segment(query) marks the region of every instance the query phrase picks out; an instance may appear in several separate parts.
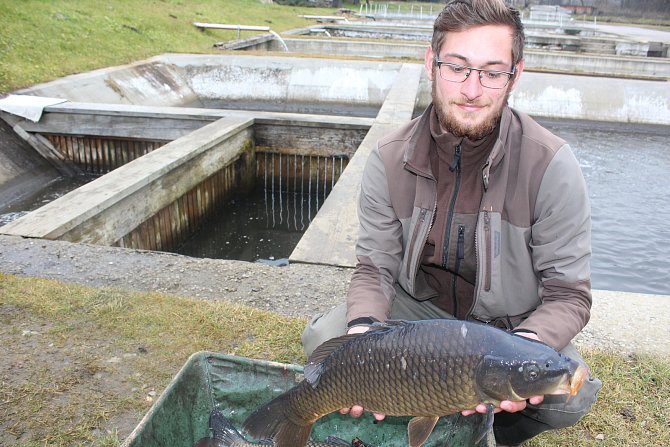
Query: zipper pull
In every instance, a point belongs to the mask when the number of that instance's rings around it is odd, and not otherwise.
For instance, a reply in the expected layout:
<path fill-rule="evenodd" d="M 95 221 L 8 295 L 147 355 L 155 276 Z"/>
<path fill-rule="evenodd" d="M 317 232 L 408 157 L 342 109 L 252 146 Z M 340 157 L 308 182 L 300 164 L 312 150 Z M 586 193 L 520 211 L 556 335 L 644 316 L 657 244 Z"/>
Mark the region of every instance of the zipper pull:
<path fill-rule="evenodd" d="M 457 259 L 464 259 L 464 252 L 465 226 L 463 225 L 459 225 L 458 230 L 457 252 Z"/>
<path fill-rule="evenodd" d="M 482 178 L 485 192 L 487 189 L 488 191 L 489 181 L 489 177 L 490 173 L 489 168 L 490 162 L 491 161 L 487 160 L 482 170 Z"/>
<path fill-rule="evenodd" d="M 452 162 L 449 166 L 450 171 L 454 172 L 455 171 L 460 171 L 461 153 L 461 145 L 460 143 L 456 146 L 455 151 L 454 158 Z"/>

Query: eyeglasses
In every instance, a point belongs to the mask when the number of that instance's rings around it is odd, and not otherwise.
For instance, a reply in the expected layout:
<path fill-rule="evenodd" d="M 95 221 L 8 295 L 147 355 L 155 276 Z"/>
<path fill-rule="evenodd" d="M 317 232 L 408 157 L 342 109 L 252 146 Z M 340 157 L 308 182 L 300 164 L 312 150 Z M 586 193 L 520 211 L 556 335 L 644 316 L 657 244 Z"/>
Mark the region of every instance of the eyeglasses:
<path fill-rule="evenodd" d="M 515 73 L 516 66 L 513 67 L 511 72 L 479 69 L 454 63 L 444 62 L 437 59 L 435 60 L 441 79 L 451 82 L 464 83 L 467 79 L 473 70 L 479 72 L 479 79 L 482 86 L 487 88 L 496 89 L 500 89 L 504 88 Z"/>

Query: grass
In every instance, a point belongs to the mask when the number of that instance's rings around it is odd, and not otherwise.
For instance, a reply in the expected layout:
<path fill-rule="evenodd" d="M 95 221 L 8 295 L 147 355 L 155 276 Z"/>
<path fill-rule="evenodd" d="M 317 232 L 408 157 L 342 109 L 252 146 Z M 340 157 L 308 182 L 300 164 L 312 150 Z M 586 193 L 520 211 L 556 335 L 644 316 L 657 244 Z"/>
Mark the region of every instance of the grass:
<path fill-rule="evenodd" d="M 119 445 L 193 352 L 208 350 L 289 363 L 304 363 L 299 335 L 306 321 L 229 303 L 180 298 L 154 293 L 134 293 L 110 289 L 97 289 L 34 278 L 0 275 L 0 345 L 4 347 L 0 378 L 0 445 L 3 434 L 22 437 L 19 446 Z M 585 352 L 594 374 L 605 383 L 593 411 L 574 427 L 541 435 L 530 442 L 529 446 L 670 446 L 670 434 L 667 429 L 670 419 L 670 361 L 644 356 L 623 356 L 613 352 Z"/>
<path fill-rule="evenodd" d="M 202 22 L 267 26 L 277 33 L 314 24 L 300 15 L 333 15 L 338 12 L 331 8 L 311 8 L 263 4 L 258 0 L 110 0 L 102 2 L 90 0 L 22 0 L 18 1 L 0 1 L 0 95 L 19 89 L 67 75 L 105 67 L 124 64 L 165 53 L 216 53 L 213 43 L 237 39 L 237 31 L 211 30 L 200 31 L 191 24 L 197 21 Z M 257 33 L 243 30 L 242 37 L 249 37 Z M 409 10 L 411 4 L 402 3 L 402 11 Z"/>
<path fill-rule="evenodd" d="M 257 0 L 112 0 L 104 1 L 82 0 L 23 0 L 18 1 L 0 1 L 0 94 L 67 75 L 103 67 L 123 64 L 164 53 L 200 53 L 217 52 L 211 46 L 216 42 L 230 40 L 237 38 L 237 31 L 210 30 L 200 31 L 192 25 L 194 21 L 262 26 L 268 26 L 276 33 L 313 24 L 299 15 L 333 15 L 334 9 L 304 8 L 263 4 Z M 249 37 L 255 33 L 244 31 L 242 36 Z"/>
<path fill-rule="evenodd" d="M 670 446 L 670 433 L 667 428 L 670 423 L 670 409 L 667 404 L 670 400 L 670 360 L 636 355 L 624 356 L 608 352 L 586 352 L 584 357 L 589 364 L 595 376 L 601 379 L 604 385 L 592 412 L 588 414 L 574 427 L 544 434 L 531 441 L 528 445 L 538 447 L 561 446 Z"/>
<path fill-rule="evenodd" d="M 21 446 L 119 445 L 192 353 L 205 350 L 291 363 L 304 363 L 299 334 L 306 323 L 304 319 L 283 317 L 264 311 L 228 303 L 187 299 L 152 293 L 131 293 L 110 289 L 96 289 L 39 279 L 0 275 L 0 341 L 3 363 L 0 368 L 0 446 L 19 436 Z"/>

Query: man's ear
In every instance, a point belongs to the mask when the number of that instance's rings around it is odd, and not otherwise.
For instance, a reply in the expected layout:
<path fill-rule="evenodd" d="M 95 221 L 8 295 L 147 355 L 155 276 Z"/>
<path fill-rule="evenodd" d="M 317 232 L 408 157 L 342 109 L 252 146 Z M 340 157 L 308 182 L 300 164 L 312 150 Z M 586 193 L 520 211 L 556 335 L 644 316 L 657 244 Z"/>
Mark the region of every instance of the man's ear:
<path fill-rule="evenodd" d="M 425 52 L 425 58 L 424 65 L 428 79 L 431 81 L 433 81 L 435 55 L 432 49 L 431 45 L 428 45 Z"/>
<path fill-rule="evenodd" d="M 521 59 L 516 65 L 515 75 L 514 76 L 512 85 L 510 89 L 511 92 L 516 86 L 519 80 L 524 69 L 525 64 L 524 63 L 524 59 Z"/>

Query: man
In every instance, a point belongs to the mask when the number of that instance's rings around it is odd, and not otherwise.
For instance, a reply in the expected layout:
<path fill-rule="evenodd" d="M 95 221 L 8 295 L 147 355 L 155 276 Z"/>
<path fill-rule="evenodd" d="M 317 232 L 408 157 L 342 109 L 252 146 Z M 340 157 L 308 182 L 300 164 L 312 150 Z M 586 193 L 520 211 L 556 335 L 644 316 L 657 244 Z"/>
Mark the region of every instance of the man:
<path fill-rule="evenodd" d="M 363 176 L 359 206 L 360 231 L 356 251 L 358 261 L 345 304 L 313 319 L 302 336 L 307 353 L 324 341 L 335 336 L 366 331 L 373 322 L 394 319 L 454 318 L 475 320 L 507 328 L 523 336 L 542 341 L 583 364 L 583 359 L 570 342 L 589 320 L 591 303 L 590 280 L 590 208 L 583 175 L 568 145 L 522 113 L 508 108 L 507 100 L 523 71 L 524 30 L 517 10 L 507 7 L 503 0 L 451 0 L 437 18 L 431 45 L 425 52 L 425 71 L 432 84 L 432 103 L 424 114 L 380 141 L 371 154 Z M 546 430 L 574 425 L 590 408 L 602 383 L 592 378 L 567 404 L 563 398 L 536 396 L 524 402 L 502 401 L 493 427 L 498 444 L 516 445 Z M 342 411 L 359 417 L 364 408 L 357 406 Z M 464 411 L 465 415 L 486 411 L 481 404 L 475 409 Z"/>

